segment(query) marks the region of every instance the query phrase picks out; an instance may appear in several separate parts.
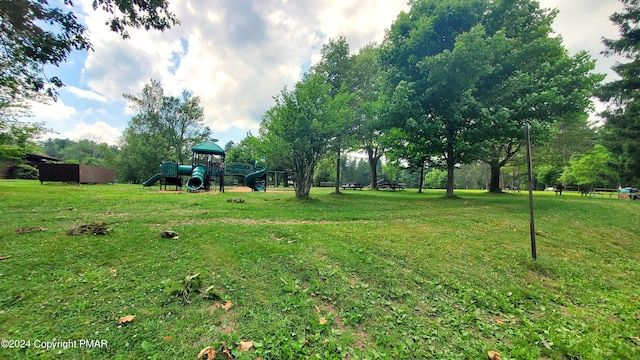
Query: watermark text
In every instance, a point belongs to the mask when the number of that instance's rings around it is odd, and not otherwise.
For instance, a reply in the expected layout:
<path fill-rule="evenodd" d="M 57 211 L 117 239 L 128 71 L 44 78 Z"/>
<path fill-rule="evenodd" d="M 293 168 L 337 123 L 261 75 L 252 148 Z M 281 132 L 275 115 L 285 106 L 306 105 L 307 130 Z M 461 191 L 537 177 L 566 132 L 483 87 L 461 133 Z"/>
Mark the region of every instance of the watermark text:
<path fill-rule="evenodd" d="M 45 341 L 46 340 L 33 339 L 2 339 L 0 342 L 1 348 L 6 349 L 18 349 L 31 348 L 51 350 L 58 349 L 66 350 L 70 348 L 82 348 L 86 349 L 103 348 L 108 348 L 108 341 L 104 339 L 90 339 L 68 340 L 63 341 L 54 339 Z"/>

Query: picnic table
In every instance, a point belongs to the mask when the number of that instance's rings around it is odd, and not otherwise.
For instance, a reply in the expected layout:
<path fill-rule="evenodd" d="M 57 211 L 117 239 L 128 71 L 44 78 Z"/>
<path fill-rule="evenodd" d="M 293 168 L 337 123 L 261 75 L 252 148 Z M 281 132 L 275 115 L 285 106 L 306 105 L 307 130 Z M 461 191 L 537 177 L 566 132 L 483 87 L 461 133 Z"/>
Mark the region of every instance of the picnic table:
<path fill-rule="evenodd" d="M 363 185 L 359 183 L 355 182 L 349 182 L 351 183 L 346 183 L 342 185 L 342 189 L 345 190 L 349 189 L 353 190 L 357 189 L 361 190 L 363 189 Z"/>
<path fill-rule="evenodd" d="M 380 189 L 391 190 L 395 191 L 396 189 L 401 190 L 405 188 L 405 184 L 396 182 L 396 181 L 385 180 L 381 180 L 377 182 L 377 188 Z"/>

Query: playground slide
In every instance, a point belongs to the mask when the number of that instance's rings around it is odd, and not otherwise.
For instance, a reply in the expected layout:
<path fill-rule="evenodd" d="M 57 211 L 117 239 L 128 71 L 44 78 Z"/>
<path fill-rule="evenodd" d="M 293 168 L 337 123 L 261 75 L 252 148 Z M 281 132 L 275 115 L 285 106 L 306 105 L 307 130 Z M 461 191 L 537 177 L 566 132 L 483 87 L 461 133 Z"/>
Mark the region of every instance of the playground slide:
<path fill-rule="evenodd" d="M 247 175 L 246 175 L 244 179 L 245 185 L 251 188 L 255 191 L 265 191 L 266 189 L 262 186 L 256 184 L 256 181 L 267 173 L 267 169 L 265 168 L 251 173 Z"/>
<path fill-rule="evenodd" d="M 161 174 L 156 174 L 144 182 L 142 183 L 143 187 L 148 187 L 152 186 L 161 178 Z"/>
<path fill-rule="evenodd" d="M 205 177 L 206 169 L 204 165 L 200 164 L 193 168 L 191 175 L 187 182 L 187 189 L 190 191 L 195 191 L 201 189 L 205 184 Z"/>

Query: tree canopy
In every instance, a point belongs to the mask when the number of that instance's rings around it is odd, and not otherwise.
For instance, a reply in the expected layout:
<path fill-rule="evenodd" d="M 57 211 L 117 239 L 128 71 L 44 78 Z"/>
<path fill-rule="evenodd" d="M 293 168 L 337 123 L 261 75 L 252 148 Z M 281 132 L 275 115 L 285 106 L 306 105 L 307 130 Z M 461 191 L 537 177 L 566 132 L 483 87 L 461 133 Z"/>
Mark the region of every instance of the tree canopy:
<path fill-rule="evenodd" d="M 588 55 L 583 52 L 571 57 L 558 38 L 551 37 L 551 22 L 555 13 L 538 9 L 538 3 L 530 0 L 474 1 L 447 0 L 441 1 L 422 0 L 413 2 L 410 12 L 401 14 L 391 28 L 383 45 L 383 62 L 388 67 L 393 93 L 398 142 L 404 149 L 404 155 L 421 162 L 424 156 L 434 158 L 434 164 L 443 164 L 448 173 L 447 196 L 453 196 L 454 179 L 453 174 L 456 166 L 482 159 L 491 165 L 496 176 L 492 177 L 490 190 L 499 192 L 499 171 L 524 145 L 524 122 L 531 123 L 538 139 L 545 140 L 552 124 L 562 115 L 584 112 L 590 107 L 590 96 L 601 77 L 590 73 L 594 66 Z"/>
<path fill-rule="evenodd" d="M 620 39 L 604 39 L 604 43 L 607 48 L 606 55 L 620 55 L 627 59 L 627 62 L 619 62 L 611 68 L 621 77 L 604 85 L 599 92 L 599 97 L 603 100 L 608 102 L 608 109 L 601 114 L 606 120 L 604 127 L 604 144 L 612 154 L 613 159 L 620 181 L 628 185 L 640 183 L 640 81 L 638 75 L 640 71 L 640 4 L 637 0 L 620 0 L 624 7 L 622 12 L 614 13 L 609 19 L 619 27 Z"/>
<path fill-rule="evenodd" d="M 330 96 L 331 86 L 323 74 L 311 72 L 305 75 L 302 81 L 298 82 L 292 90 L 283 89 L 279 96 L 275 97 L 275 105 L 267 111 L 263 119 L 261 133 L 264 137 L 266 145 L 267 157 L 286 156 L 286 168 L 292 173 L 295 180 L 296 198 L 308 198 L 313 181 L 314 172 L 317 164 L 330 150 L 331 141 L 342 130 L 340 113 L 346 106 L 345 96 L 339 94 L 334 97 Z"/>
<path fill-rule="evenodd" d="M 43 67 L 47 65 L 56 66 L 65 61 L 73 50 L 92 50 L 87 27 L 80 23 L 76 14 L 71 10 L 74 3 L 70 0 L 64 0 L 65 8 L 51 6 L 47 0 L 14 0 L 12 1 L 0 1 L 0 60 L 0 106 L 5 105 L 17 97 L 26 96 L 43 91 L 53 97 L 57 89 L 63 85 L 63 81 L 58 76 L 48 77 L 43 73 Z M 127 28 L 139 28 L 165 30 L 180 22 L 168 9 L 168 2 L 160 0 L 93 0 L 93 9 L 102 9 L 113 15 L 108 24 L 110 29 L 127 38 Z"/>
<path fill-rule="evenodd" d="M 209 140 L 212 131 L 203 125 L 204 111 L 198 97 L 189 92 L 184 91 L 181 97 L 166 96 L 160 83 L 156 80 L 151 80 L 149 84 L 145 85 L 140 93 L 135 95 L 129 94 L 122 95 L 130 102 L 130 106 L 138 113 L 131 118 L 128 127 L 124 130 L 120 143 L 121 150 L 119 157 L 118 165 L 116 169 L 121 180 L 139 182 L 156 172 L 161 162 L 171 160 L 182 163 L 188 162 L 191 151 L 191 147 L 198 143 Z"/>

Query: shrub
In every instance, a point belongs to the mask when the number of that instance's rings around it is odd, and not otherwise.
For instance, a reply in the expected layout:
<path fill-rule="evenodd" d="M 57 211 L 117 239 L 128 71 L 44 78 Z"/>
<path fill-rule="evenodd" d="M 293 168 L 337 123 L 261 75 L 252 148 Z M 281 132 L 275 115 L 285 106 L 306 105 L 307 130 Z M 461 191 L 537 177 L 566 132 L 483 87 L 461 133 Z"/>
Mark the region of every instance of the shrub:
<path fill-rule="evenodd" d="M 20 179 L 24 179 L 37 180 L 39 177 L 39 173 L 38 169 L 30 165 L 26 164 L 21 164 L 16 166 L 17 170 L 17 178 Z"/>

